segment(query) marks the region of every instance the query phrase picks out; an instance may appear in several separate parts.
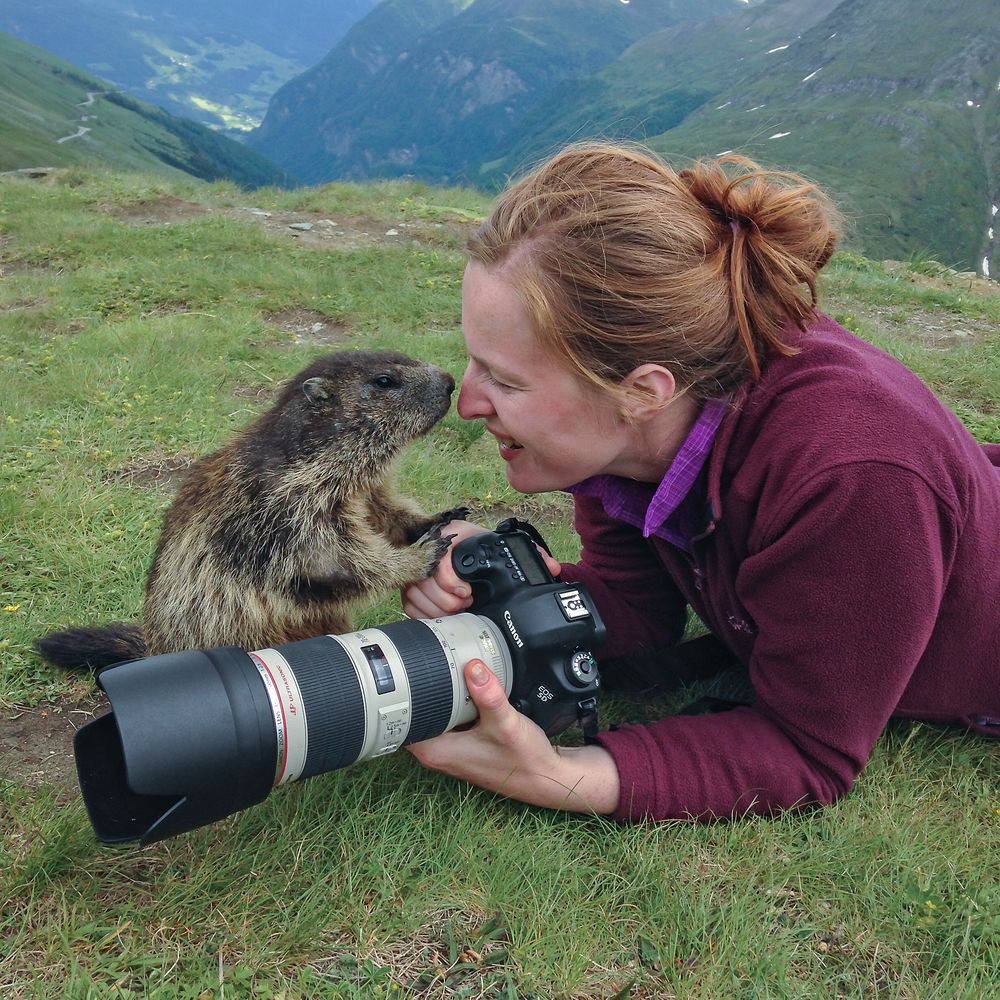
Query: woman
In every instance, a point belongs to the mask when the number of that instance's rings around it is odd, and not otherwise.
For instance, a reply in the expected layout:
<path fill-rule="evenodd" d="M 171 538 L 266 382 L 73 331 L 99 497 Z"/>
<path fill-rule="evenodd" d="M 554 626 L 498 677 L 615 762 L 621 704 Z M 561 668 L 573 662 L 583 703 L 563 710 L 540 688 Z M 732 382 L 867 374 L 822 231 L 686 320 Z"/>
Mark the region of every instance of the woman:
<path fill-rule="evenodd" d="M 510 484 L 524 493 L 571 491 L 582 552 L 578 565 L 549 565 L 564 581 L 585 583 L 609 627 L 608 659 L 648 652 L 679 641 L 689 605 L 749 671 L 755 703 L 712 715 L 675 717 L 600 734 L 598 745 L 555 749 L 535 725 L 509 706 L 499 684 L 478 660 L 466 666 L 466 678 L 481 715 L 477 725 L 409 748 L 422 764 L 529 803 L 630 819 L 713 818 L 831 803 L 849 790 L 891 716 L 909 717 L 1000 732 L 1000 445 L 980 446 L 914 375 L 816 310 L 816 278 L 837 244 L 837 213 L 821 193 L 795 176 L 765 172 L 740 157 L 700 163 L 678 173 L 646 154 L 616 146 L 571 147 L 507 189 L 473 239 L 463 285 L 463 330 L 470 358 L 457 405 L 463 419 L 481 419 L 496 438 Z M 405 590 L 403 607 L 412 618 L 454 614 L 469 606 L 469 591 L 444 560 L 435 577 Z M 479 529 L 454 524 L 461 536 Z"/>

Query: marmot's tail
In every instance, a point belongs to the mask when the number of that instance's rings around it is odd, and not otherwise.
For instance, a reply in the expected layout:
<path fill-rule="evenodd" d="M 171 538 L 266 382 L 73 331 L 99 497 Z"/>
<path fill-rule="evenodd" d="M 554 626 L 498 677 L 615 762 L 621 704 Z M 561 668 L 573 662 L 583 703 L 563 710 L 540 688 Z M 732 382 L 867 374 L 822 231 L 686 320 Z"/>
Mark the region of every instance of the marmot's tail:
<path fill-rule="evenodd" d="M 140 658 L 147 654 L 141 626 L 115 622 L 101 628 L 78 628 L 52 632 L 34 642 L 35 648 L 44 659 L 56 666 L 67 669 L 96 669 L 118 662 Z"/>

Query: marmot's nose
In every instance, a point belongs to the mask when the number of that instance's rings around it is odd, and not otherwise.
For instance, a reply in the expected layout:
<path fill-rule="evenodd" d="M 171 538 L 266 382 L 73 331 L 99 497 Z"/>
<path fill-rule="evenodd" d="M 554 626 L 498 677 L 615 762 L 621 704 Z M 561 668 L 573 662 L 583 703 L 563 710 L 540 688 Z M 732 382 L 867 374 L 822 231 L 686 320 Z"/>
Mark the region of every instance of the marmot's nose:
<path fill-rule="evenodd" d="M 444 377 L 443 380 L 447 391 L 450 395 L 454 391 L 456 384 L 454 378 L 447 372 L 442 373 Z"/>

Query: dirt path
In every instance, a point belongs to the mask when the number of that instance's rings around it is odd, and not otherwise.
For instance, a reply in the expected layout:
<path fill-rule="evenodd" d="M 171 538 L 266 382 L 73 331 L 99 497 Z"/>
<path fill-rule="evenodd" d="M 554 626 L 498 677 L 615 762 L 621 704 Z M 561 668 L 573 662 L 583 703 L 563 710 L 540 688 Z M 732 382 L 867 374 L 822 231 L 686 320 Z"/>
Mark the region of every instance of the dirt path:
<path fill-rule="evenodd" d="M 254 206 L 216 207 L 202 203 L 188 202 L 170 195 L 126 206 L 105 206 L 104 211 L 127 224 L 152 227 L 178 224 L 209 215 L 221 216 L 258 224 L 272 237 L 297 244 L 308 249 L 331 251 L 349 251 L 366 246 L 422 246 L 460 249 L 473 225 L 462 221 L 404 220 L 387 221 L 365 216 L 265 210 Z"/>
<path fill-rule="evenodd" d="M 79 138 L 91 131 L 90 127 L 79 126 L 75 133 L 62 137 L 56 140 L 59 145 L 73 139 Z"/>

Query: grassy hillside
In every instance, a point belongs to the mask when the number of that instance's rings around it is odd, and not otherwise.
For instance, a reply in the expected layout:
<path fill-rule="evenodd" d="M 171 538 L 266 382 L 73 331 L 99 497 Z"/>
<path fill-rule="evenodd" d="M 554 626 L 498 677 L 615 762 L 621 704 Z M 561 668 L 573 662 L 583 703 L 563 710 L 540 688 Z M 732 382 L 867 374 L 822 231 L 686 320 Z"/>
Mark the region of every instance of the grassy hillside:
<path fill-rule="evenodd" d="M 99 164 L 123 169 L 156 170 L 172 176 L 189 175 L 207 180 L 227 179 L 246 187 L 289 183 L 289 175 L 257 153 L 192 121 L 181 119 L 115 91 L 111 85 L 9 35 L 0 33 L 0 170 L 79 164 Z"/>
<path fill-rule="evenodd" d="M 459 328 L 463 238 L 488 204 L 473 192 L 402 183 L 243 193 L 233 186 L 73 168 L 39 181 L 0 177 L 0 994 L 12 1000 L 98 997 L 116 1000 L 369 1000 L 380 997 L 566 1000 L 761 997 L 985 997 L 994 994 L 1000 958 L 1000 742 L 912 723 L 890 729 L 851 794 L 833 807 L 779 820 L 631 828 L 537 811 L 425 772 L 405 752 L 280 789 L 257 807 L 186 836 L 144 849 L 96 845 L 76 789 L 69 739 L 100 707 L 90 677 L 61 676 L 36 659 L 30 641 L 54 625 L 136 617 L 162 513 L 187 465 L 243 427 L 273 396 L 276 384 L 318 353 L 337 348 L 391 347 L 434 361 L 460 378 L 465 359 Z M 1000 300 L 995 287 L 922 264 L 888 266 L 841 253 L 825 273 L 823 300 L 834 317 L 907 362 L 948 402 L 981 440 L 1000 440 Z M 431 510 L 465 501 L 486 521 L 514 512 L 537 523 L 561 560 L 576 555 L 566 496 L 521 497 L 509 491 L 490 435 L 452 413 L 403 457 L 399 483 Z M 663 715 L 710 689 L 696 687 L 655 702 L 602 699 L 602 725 Z M 362 626 L 399 617 L 399 598 L 391 594 L 359 617 Z"/>
<path fill-rule="evenodd" d="M 797 38 L 786 38 L 788 48 L 770 55 L 769 67 L 719 93 L 717 105 L 731 100 L 726 108 L 704 107 L 671 132 L 650 141 L 655 147 L 675 156 L 709 154 L 730 148 L 744 150 L 766 162 L 793 165 L 836 191 L 858 234 L 861 248 L 875 257 L 896 257 L 929 252 L 945 263 L 964 269 L 977 268 L 989 247 L 987 231 L 1000 188 L 997 160 L 1000 154 L 1000 28 L 994 4 L 985 2 L 931 8 L 904 0 L 845 0 L 831 15 Z"/>
<path fill-rule="evenodd" d="M 989 236 L 992 206 L 1000 202 L 1000 32 L 995 0 L 929 6 L 914 0 L 770 0 L 757 4 L 598 4 L 591 0 L 561 0 L 557 3 L 435 0 L 407 6 L 394 1 L 378 6 L 312 71 L 281 89 L 250 144 L 311 182 L 342 178 L 407 176 L 493 188 L 569 140 L 619 136 L 645 141 L 677 163 L 734 149 L 770 165 L 804 172 L 831 190 L 851 221 L 853 247 L 878 258 L 932 257 L 960 270 L 980 270 L 992 260 L 997 240 Z"/>
<path fill-rule="evenodd" d="M 565 143 L 578 138 L 598 136 L 643 141 L 669 131 L 695 111 L 765 67 L 767 50 L 786 41 L 790 34 L 806 31 L 829 14 L 843 0 L 769 0 L 759 5 L 706 20 L 688 23 L 646 35 L 601 71 L 581 82 L 571 81 L 557 89 L 525 118 L 502 156 L 481 166 L 480 182 L 493 187 Z"/>

